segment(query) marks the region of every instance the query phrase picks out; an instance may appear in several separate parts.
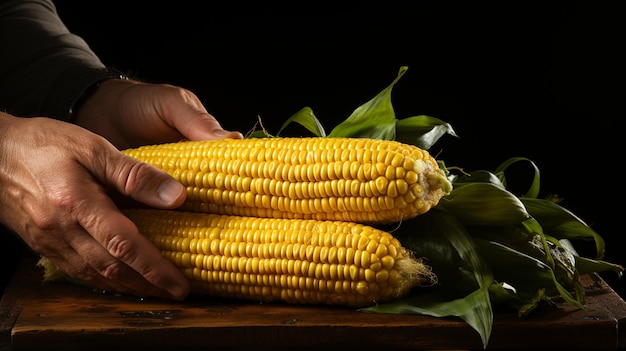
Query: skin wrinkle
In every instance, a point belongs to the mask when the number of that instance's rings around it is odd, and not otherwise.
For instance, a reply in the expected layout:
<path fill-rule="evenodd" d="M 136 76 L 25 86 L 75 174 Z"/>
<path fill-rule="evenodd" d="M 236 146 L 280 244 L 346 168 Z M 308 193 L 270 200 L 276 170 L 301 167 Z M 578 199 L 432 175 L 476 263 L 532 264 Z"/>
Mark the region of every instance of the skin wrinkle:
<path fill-rule="evenodd" d="M 37 187 L 36 191 L 30 191 L 26 193 L 21 192 L 22 186 L 10 180 L 17 178 L 9 175 L 6 180 L 2 181 L 6 184 L 8 182 L 13 184 L 4 187 L 4 193 L 9 195 L 14 201 L 14 203 L 22 204 L 22 206 L 30 216 L 34 224 L 38 229 L 48 231 L 54 231 L 63 226 L 61 218 L 56 218 L 54 214 L 43 210 L 52 204 L 55 208 L 68 209 L 70 213 L 74 213 L 79 204 L 74 204 L 74 199 L 70 196 L 71 191 L 67 191 L 68 185 L 56 189 L 52 192 L 46 189 L 40 178 L 21 179 L 23 184 L 25 182 Z M 41 136 L 35 135 L 32 139 L 33 144 L 49 153 L 51 149 L 54 153 L 55 148 L 50 149 L 50 147 Z M 42 174 L 55 174 L 56 168 L 43 170 Z M 14 158 L 6 157 L 7 164 L 15 163 Z M 45 199 L 38 198 L 33 193 L 44 193 Z M 10 166 L 2 169 L 13 169 L 17 171 L 19 167 Z M 9 150 L 8 154 L 13 155 L 18 154 Z M 24 227 L 23 230 L 30 231 L 28 228 Z M 26 197 L 31 199 L 26 201 Z"/>
<path fill-rule="evenodd" d="M 171 116 L 173 111 L 171 111 L 171 102 L 181 98 L 186 102 L 192 101 L 192 105 L 197 109 L 197 100 L 190 98 L 189 93 L 185 90 L 180 90 L 168 89 L 166 93 L 159 102 L 151 107 L 154 111 L 155 114 L 162 116 Z M 164 119 L 164 125 L 169 127 L 171 131 L 172 130 L 177 130 L 175 122 L 170 119 Z M 162 135 L 166 135 L 167 132 L 165 128 L 161 134 Z M 165 85 L 170 88 L 174 88 L 170 85 Z M 121 128 L 122 132 L 125 130 Z M 202 111 L 196 111 L 199 112 L 204 112 Z M 182 134 L 180 137 L 182 138 Z"/>
<path fill-rule="evenodd" d="M 129 170 L 124 169 L 124 173 L 119 173 L 119 183 L 124 183 L 124 189 L 125 195 L 135 194 L 140 187 L 147 187 L 149 188 L 155 185 L 154 188 L 156 188 L 160 182 L 150 182 L 154 179 L 142 175 L 148 174 L 149 170 L 144 171 L 145 168 L 150 168 L 154 167 L 145 163 L 139 162 L 133 162 L 128 169 Z"/>
<path fill-rule="evenodd" d="M 111 237 L 106 244 L 106 248 L 109 253 L 116 258 L 125 262 L 128 260 L 133 258 L 136 254 L 127 240 L 125 240 L 123 235 L 116 234 Z M 119 279 L 123 264 L 122 261 L 117 261 L 112 264 L 107 265 L 101 273 L 105 278 L 112 279 L 114 280 Z"/>
<path fill-rule="evenodd" d="M 128 237 L 124 231 L 114 233 L 106 230 L 103 237 L 94 239 L 106 243 L 106 250 L 113 256 L 124 261 L 137 255 L 131 250 L 132 246 L 127 239 Z M 75 206 L 71 208 L 71 213 L 77 213 L 72 217 L 78 219 L 81 226 L 85 231 L 90 232 L 90 228 L 105 228 L 110 227 L 102 222 L 109 219 L 102 218 L 98 213 L 91 211 L 85 211 L 88 207 L 86 203 L 72 199 Z M 132 195 L 136 189 L 136 179 L 133 169 L 141 168 L 145 164 L 134 162 L 130 163 L 126 162 L 123 167 L 113 167 L 114 170 L 120 170 L 117 176 L 118 182 L 124 184 L 124 196 Z M 116 262 L 115 266 L 110 265 L 103 270 L 101 267 L 96 268 L 106 277 L 112 279 L 119 278 L 120 262 Z M 104 169 L 106 173 L 111 172 L 107 166 L 109 164 L 105 158 L 97 157 L 100 154 L 96 153 L 93 157 L 84 158 L 100 163 L 94 169 Z M 101 193 L 102 197 L 106 197 L 106 193 Z M 100 191 L 105 190 L 101 186 Z M 105 179 L 108 177 L 104 176 L 101 178 Z"/>
<path fill-rule="evenodd" d="M 88 262 L 83 260 L 78 266 L 71 266 L 70 274 L 75 278 L 83 280 L 87 282 L 95 282 L 97 276 L 91 266 Z M 48 258 L 54 259 L 58 258 L 55 256 Z"/>

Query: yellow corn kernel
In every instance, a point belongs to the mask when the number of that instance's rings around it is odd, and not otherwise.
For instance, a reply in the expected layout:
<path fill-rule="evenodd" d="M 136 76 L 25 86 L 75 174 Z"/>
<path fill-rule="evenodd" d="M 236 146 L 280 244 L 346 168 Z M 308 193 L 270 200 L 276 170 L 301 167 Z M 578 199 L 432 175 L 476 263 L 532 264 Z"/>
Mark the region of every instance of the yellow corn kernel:
<path fill-rule="evenodd" d="M 336 305 L 362 307 L 395 299 L 406 295 L 412 287 L 432 284 L 436 278 L 428 266 L 416 259 L 389 233 L 366 225 L 348 222 L 246 217 L 151 209 L 128 209 L 123 211 L 150 241 L 190 279 L 193 294 L 252 300 L 264 302 L 279 301 L 290 303 Z"/>
<path fill-rule="evenodd" d="M 263 138 L 192 141 L 145 146 L 122 151 L 127 155 L 162 169 L 187 187 L 187 199 L 181 210 L 243 216 L 349 221 L 370 224 L 399 222 L 424 213 L 437 204 L 442 197 L 450 192 L 452 185 L 433 157 L 426 151 L 414 146 L 397 142 L 362 138 L 312 138 Z"/>

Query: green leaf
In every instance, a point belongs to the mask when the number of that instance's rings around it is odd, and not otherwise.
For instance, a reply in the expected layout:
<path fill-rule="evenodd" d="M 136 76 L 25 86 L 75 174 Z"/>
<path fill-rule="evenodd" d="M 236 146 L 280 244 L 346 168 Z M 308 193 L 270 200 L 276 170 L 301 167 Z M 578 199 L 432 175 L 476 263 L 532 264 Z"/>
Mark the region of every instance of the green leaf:
<path fill-rule="evenodd" d="M 490 335 L 493 322 L 493 314 L 488 290 L 493 281 L 493 277 L 487 264 L 479 254 L 473 241 L 462 224 L 452 214 L 435 209 L 403 223 L 392 232 L 395 236 L 418 257 L 424 257 L 438 278 L 438 285 L 425 291 L 419 290 L 416 294 L 406 298 L 368 308 L 362 311 L 374 313 L 415 313 L 436 316 L 457 316 L 464 320 L 479 333 L 485 346 Z"/>
<path fill-rule="evenodd" d="M 569 247 L 563 246 L 560 241 L 555 238 L 545 234 L 537 221 L 533 219 L 528 222 L 533 222 L 535 227 L 538 227 L 526 251 L 524 252 L 542 261 L 550 266 L 557 281 L 566 290 L 575 292 L 577 301 L 584 305 L 585 297 L 584 289 L 580 281 L 580 274 L 577 270 L 575 256 L 575 251 L 569 249 Z"/>
<path fill-rule="evenodd" d="M 503 190 L 506 190 L 506 188 L 499 178 L 494 173 L 484 170 L 477 170 L 469 173 L 463 174 L 455 179 L 454 183 L 454 187 L 459 187 L 467 184 L 474 183 L 489 183 Z"/>
<path fill-rule="evenodd" d="M 495 173 L 499 176 L 503 183 L 506 187 L 506 180 L 504 174 L 507 168 L 513 164 L 519 162 L 528 162 L 532 166 L 534 171 L 534 175 L 529 187 L 528 191 L 522 196 L 529 198 L 535 198 L 538 196 L 540 188 L 540 173 L 538 168 L 534 162 L 527 158 L 521 157 L 513 157 L 508 159 L 503 162 L 496 168 Z"/>
<path fill-rule="evenodd" d="M 551 289 L 557 291 L 563 298 L 567 302 L 581 309 L 585 309 L 584 305 L 570 294 L 557 279 L 553 270 L 549 265 L 531 256 L 496 242 L 475 238 L 474 241 L 487 261 L 493 272 L 494 278 L 498 281 L 507 283 L 514 287 L 521 300 L 527 303 L 534 298 L 539 290 Z"/>
<path fill-rule="evenodd" d="M 312 109 L 309 107 L 304 107 L 285 121 L 279 130 L 276 135 L 278 136 L 290 123 L 298 123 L 304 127 L 314 135 L 318 137 L 325 137 L 326 135 L 324 128 L 314 114 Z"/>
<path fill-rule="evenodd" d="M 590 239 L 594 240 L 596 248 L 596 258 L 600 258 L 604 257 L 605 251 L 605 244 L 604 239 L 581 219 L 565 208 L 549 200 L 523 197 L 520 199 L 532 217 L 538 221 L 545 232 L 558 239 Z"/>
<path fill-rule="evenodd" d="M 351 115 L 333 129 L 327 137 L 364 137 L 382 140 L 395 140 L 409 144 L 415 145 L 423 149 L 427 150 L 445 134 L 457 136 L 451 125 L 446 122 L 434 117 L 422 115 L 397 120 L 391 100 L 392 89 L 409 68 L 405 66 L 401 66 L 397 75 L 391 84 L 370 100 L 356 108 Z M 327 136 L 323 127 L 310 107 L 305 107 L 286 120 L 276 134 L 278 137 L 290 123 L 298 123 L 311 132 L 314 136 L 323 137 Z M 245 136 L 250 138 L 273 137 L 265 130 L 257 130 Z"/>
<path fill-rule="evenodd" d="M 482 341 L 483 347 L 487 347 L 491 332 L 493 321 L 493 313 L 489 296 L 489 290 L 487 286 L 476 290 L 464 297 L 448 301 L 442 301 L 436 292 L 431 292 L 422 294 L 418 294 L 405 298 L 373 307 L 363 308 L 358 311 L 372 313 L 407 314 L 415 314 L 426 315 L 436 317 L 448 317 L 452 316 L 460 318 L 479 333 Z"/>
<path fill-rule="evenodd" d="M 391 101 L 391 96 L 392 88 L 408 69 L 408 66 L 402 66 L 397 76 L 391 84 L 368 102 L 360 106 L 345 120 L 334 128 L 329 135 L 329 137 L 366 137 L 384 140 L 395 140 L 396 119 L 394 110 Z"/>
<path fill-rule="evenodd" d="M 620 265 L 608 262 L 601 260 L 596 260 L 583 257 L 575 255 L 576 267 L 580 274 L 590 274 L 594 273 L 611 271 L 617 273 L 618 277 L 620 277 L 623 275 L 624 267 Z"/>
<path fill-rule="evenodd" d="M 519 251 L 524 251 L 527 247 L 534 234 L 528 230 L 526 226 L 519 224 L 512 224 L 508 225 L 499 225 L 467 226 L 467 230 L 473 238 L 477 238 L 497 242 Z"/>
<path fill-rule="evenodd" d="M 427 150 L 439 140 L 443 135 L 448 134 L 453 136 L 457 136 L 451 125 L 437 118 L 423 115 L 410 117 L 396 120 L 396 140 L 408 144 L 415 145 L 425 150 Z"/>
<path fill-rule="evenodd" d="M 465 295 L 479 287 L 491 284 L 492 280 L 491 274 L 488 266 L 482 262 L 480 257 L 475 250 L 475 246 L 472 239 L 465 226 L 452 214 L 434 208 L 428 212 L 410 220 L 402 222 L 402 224 L 391 231 L 401 243 L 419 257 L 425 257 L 427 261 L 436 271 L 438 282 L 447 287 L 454 286 L 457 295 L 452 297 L 456 298 Z"/>
<path fill-rule="evenodd" d="M 459 187 L 455 187 L 450 193 L 441 199 L 436 207 L 454 214 L 464 225 L 514 225 L 522 222 L 530 217 L 523 204 L 518 197 L 496 185 L 489 183 L 478 183 L 469 183 Z"/>
<path fill-rule="evenodd" d="M 582 286 L 579 282 L 579 273 L 576 269 L 574 255 L 568 248 L 563 246 L 559 241 L 554 238 L 544 234 L 541 226 L 533 217 L 518 225 L 502 226 L 488 226 L 468 227 L 469 232 L 475 240 L 481 239 L 498 243 L 504 245 L 509 248 L 539 260 L 549 267 L 558 281 L 565 289 L 575 291 L 579 301 L 584 301 L 584 294 Z M 551 288 L 552 284 L 542 287 L 545 288 Z"/>

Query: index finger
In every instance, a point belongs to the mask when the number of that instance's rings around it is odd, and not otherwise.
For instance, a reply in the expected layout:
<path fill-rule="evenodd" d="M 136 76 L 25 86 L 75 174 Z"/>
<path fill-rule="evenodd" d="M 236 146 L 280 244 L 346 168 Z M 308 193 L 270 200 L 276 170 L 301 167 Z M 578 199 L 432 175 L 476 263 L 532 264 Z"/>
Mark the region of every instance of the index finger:
<path fill-rule="evenodd" d="M 120 212 L 110 201 L 98 202 L 98 207 L 86 210 L 84 214 L 77 217 L 80 225 L 97 240 L 116 261 L 106 264 L 90 262 L 106 279 L 116 280 L 130 274 L 124 272 L 126 266 L 140 274 L 143 278 L 157 288 L 168 293 L 175 299 L 182 299 L 186 297 L 190 289 L 189 281 L 172 262 L 166 259 L 154 245 L 144 236 L 138 230 L 134 223 Z M 137 291 L 138 296 L 145 293 L 145 286 L 143 282 L 132 279 L 123 282 L 130 291 Z M 106 262 L 103 258 L 100 262 Z"/>
<path fill-rule="evenodd" d="M 211 115 L 205 112 L 198 111 L 195 116 L 191 116 L 191 118 L 187 120 L 177 120 L 176 122 L 175 128 L 179 130 L 184 136 L 190 140 L 200 140 L 223 139 L 229 138 L 234 139 L 242 139 L 243 137 L 242 132 L 224 130 L 218 121 Z"/>
<path fill-rule="evenodd" d="M 167 119 L 169 124 L 189 140 L 221 139 L 226 138 L 240 139 L 244 137 L 241 132 L 224 130 L 218 120 L 208 112 L 197 96 L 192 92 L 186 89 L 175 87 L 178 92 L 160 100 L 161 116 Z"/>

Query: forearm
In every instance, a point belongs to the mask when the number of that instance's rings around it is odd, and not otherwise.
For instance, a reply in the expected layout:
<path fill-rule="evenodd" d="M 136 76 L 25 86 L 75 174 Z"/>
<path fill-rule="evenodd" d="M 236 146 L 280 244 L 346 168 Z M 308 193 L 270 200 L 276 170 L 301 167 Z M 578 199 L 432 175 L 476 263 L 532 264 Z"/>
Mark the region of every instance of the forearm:
<path fill-rule="evenodd" d="M 56 14 L 56 9 L 50 0 L 5 0 L 0 3 L 0 46 L 4 49 L 0 59 L 0 109 L 19 116 L 45 116 L 68 120 L 70 108 L 87 88 L 102 79 L 115 76 L 115 72 L 110 72 L 80 37 L 71 34 Z"/>

